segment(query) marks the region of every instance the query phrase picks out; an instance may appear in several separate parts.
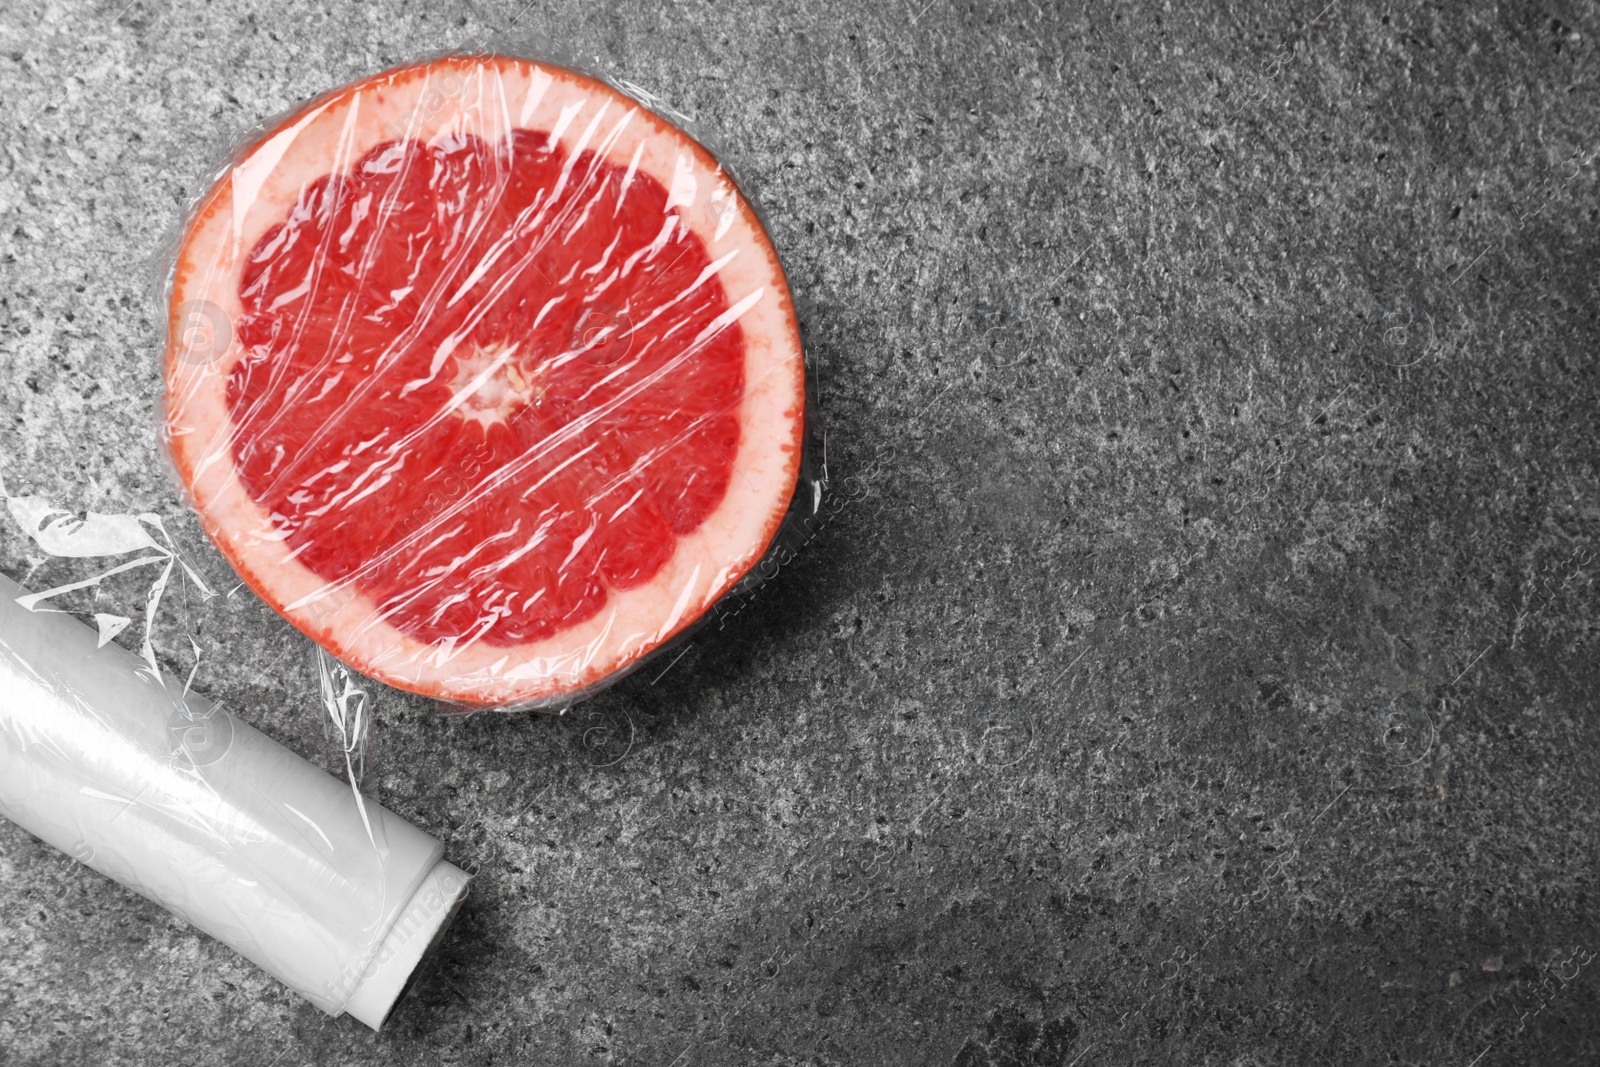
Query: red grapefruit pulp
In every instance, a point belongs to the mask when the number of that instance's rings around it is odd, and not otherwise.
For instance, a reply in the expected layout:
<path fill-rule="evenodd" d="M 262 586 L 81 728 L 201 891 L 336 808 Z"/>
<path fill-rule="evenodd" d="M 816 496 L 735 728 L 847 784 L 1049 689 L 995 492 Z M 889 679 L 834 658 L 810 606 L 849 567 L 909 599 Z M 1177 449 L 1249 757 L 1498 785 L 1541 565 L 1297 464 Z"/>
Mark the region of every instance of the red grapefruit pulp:
<path fill-rule="evenodd" d="M 779 260 L 753 211 L 714 159 L 685 134 L 606 85 L 564 69 L 506 57 L 450 57 L 373 76 L 308 104 L 259 139 L 223 174 L 190 221 L 177 260 L 169 312 L 165 435 L 179 475 L 209 534 L 243 578 L 290 622 L 358 670 L 403 689 L 470 705 L 530 706 L 558 704 L 628 667 L 690 624 L 758 563 L 779 527 L 797 482 L 804 420 L 804 366 L 791 302 Z"/>

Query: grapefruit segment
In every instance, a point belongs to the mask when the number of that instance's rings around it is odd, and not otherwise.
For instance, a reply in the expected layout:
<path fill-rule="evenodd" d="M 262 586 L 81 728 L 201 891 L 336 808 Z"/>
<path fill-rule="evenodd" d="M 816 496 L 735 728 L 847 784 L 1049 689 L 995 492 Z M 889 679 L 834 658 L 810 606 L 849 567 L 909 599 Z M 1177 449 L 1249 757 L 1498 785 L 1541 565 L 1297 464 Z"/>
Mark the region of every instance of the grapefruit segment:
<path fill-rule="evenodd" d="M 585 76 L 516 58 L 450 57 L 373 76 L 306 105 L 243 152 L 191 218 L 176 264 L 169 317 L 165 435 L 179 477 L 210 535 L 244 579 L 289 621 L 358 670 L 403 689 L 472 706 L 558 705 L 630 667 L 697 619 L 759 561 L 778 530 L 797 482 L 804 420 L 804 364 L 786 281 L 768 237 L 740 192 L 703 147 L 634 101 Z M 184 333 L 195 308 L 217 309 L 234 325 L 225 350 Z"/>

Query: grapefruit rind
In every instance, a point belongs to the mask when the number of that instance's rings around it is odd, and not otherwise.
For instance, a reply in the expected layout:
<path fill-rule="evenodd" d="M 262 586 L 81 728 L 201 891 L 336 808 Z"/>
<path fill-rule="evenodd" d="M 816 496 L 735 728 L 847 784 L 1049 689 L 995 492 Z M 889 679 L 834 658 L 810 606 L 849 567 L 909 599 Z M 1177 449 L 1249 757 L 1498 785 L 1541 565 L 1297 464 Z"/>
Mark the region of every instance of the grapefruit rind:
<path fill-rule="evenodd" d="M 169 308 L 164 435 L 178 475 L 208 534 L 249 586 L 297 628 L 359 671 L 401 689 L 469 706 L 529 707 L 558 705 L 622 672 L 693 623 L 759 562 L 782 522 L 798 477 L 805 417 L 804 366 L 800 338 L 784 273 L 761 223 L 731 179 L 704 148 L 635 101 L 597 81 L 561 68 L 511 57 L 463 55 L 383 72 L 312 101 L 274 127 L 239 156 L 193 213 L 178 253 Z M 720 266 L 717 273 L 745 340 L 744 392 L 739 407 L 741 440 L 723 503 L 697 529 L 679 537 L 674 555 L 647 585 L 611 592 L 600 614 L 546 638 L 519 646 L 419 641 L 389 624 L 356 582 L 330 582 L 301 564 L 269 516 L 244 489 L 234 465 L 227 381 L 242 352 L 235 330 L 223 352 L 215 338 L 186 335 L 180 309 L 211 305 L 235 323 L 243 311 L 238 292 L 243 261 L 265 232 L 284 217 L 311 181 L 348 168 L 375 146 L 402 137 L 429 143 L 443 136 L 474 134 L 492 144 L 516 128 L 548 131 L 570 155 L 595 151 L 615 165 L 648 172 L 670 190 L 668 203 Z"/>

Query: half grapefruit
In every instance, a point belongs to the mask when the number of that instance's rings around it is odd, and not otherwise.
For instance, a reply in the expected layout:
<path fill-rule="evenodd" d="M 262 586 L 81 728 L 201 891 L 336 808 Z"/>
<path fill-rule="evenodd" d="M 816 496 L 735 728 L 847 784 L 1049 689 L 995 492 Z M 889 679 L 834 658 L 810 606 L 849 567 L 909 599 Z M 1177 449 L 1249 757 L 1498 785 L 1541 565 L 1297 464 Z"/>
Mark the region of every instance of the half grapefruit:
<path fill-rule="evenodd" d="M 177 256 L 167 325 L 165 436 L 179 478 L 208 533 L 246 582 L 291 623 L 357 670 L 402 689 L 471 706 L 557 706 L 629 668 L 700 617 L 760 561 L 782 523 L 799 475 L 805 414 L 803 354 L 785 276 L 759 218 L 712 156 L 683 132 L 606 84 L 562 68 L 504 56 L 454 56 L 380 73 L 309 103 L 259 138 L 225 171 L 190 219 Z"/>

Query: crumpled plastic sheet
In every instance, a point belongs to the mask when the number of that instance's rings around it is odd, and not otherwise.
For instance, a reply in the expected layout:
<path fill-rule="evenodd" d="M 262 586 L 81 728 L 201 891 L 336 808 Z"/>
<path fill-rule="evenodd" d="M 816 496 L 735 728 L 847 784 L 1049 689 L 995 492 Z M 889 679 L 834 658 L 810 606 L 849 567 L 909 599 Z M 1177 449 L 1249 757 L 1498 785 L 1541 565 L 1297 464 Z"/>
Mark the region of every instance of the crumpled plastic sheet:
<path fill-rule="evenodd" d="M 131 514 L 75 513 L 35 494 L 11 495 L 0 478 L 0 495 L 13 522 L 46 557 L 107 561 L 105 568 L 85 578 L 20 595 L 16 604 L 32 612 L 72 613 L 59 605 L 69 601 L 71 594 L 92 590 L 97 594 L 111 577 L 140 570 L 151 577 L 145 595 L 138 672 L 159 686 L 166 685 L 152 642 L 155 624 L 175 570 L 180 570 L 203 605 L 220 595 L 184 557 L 159 516 L 152 513 Z M 319 648 L 317 666 L 324 735 L 344 771 L 364 820 L 366 799 L 360 790 L 372 755 L 370 686 Z M 110 611 L 89 612 L 97 631 L 97 647 L 103 648 L 130 626 L 132 618 Z M 191 634 L 189 641 L 192 662 L 181 694 L 187 698 L 202 664 L 202 650 Z"/>

